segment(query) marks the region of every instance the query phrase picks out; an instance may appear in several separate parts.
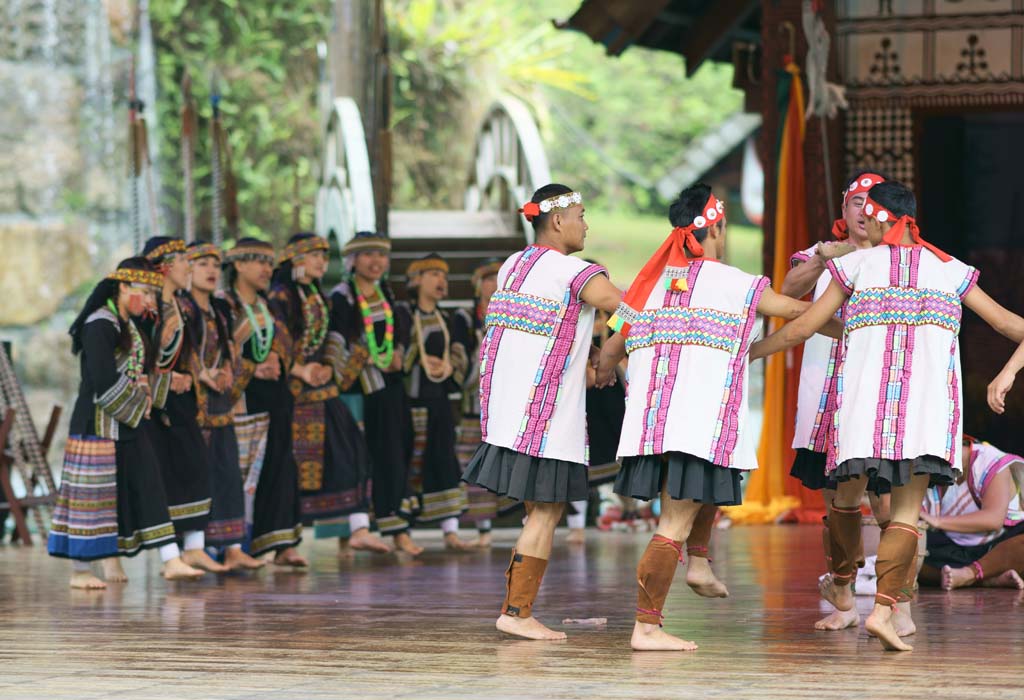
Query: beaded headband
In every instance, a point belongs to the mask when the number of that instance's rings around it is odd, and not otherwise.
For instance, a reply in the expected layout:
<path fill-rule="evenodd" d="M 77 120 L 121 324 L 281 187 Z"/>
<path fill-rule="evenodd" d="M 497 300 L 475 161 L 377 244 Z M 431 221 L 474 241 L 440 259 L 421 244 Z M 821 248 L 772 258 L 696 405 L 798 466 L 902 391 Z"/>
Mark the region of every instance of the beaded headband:
<path fill-rule="evenodd" d="M 484 264 L 476 268 L 472 275 L 472 282 L 474 289 L 478 292 L 481 286 L 483 280 L 487 277 L 498 274 L 503 264 L 501 261 L 494 261 Z"/>
<path fill-rule="evenodd" d="M 214 257 L 220 262 L 222 258 L 222 253 L 219 247 L 211 243 L 204 243 L 191 246 L 187 249 L 187 257 L 189 261 L 194 261 L 204 257 Z"/>
<path fill-rule="evenodd" d="M 391 241 L 387 238 L 377 235 L 371 236 L 357 236 L 349 240 L 342 249 L 343 256 L 347 256 L 362 252 L 379 251 L 390 253 L 391 249 Z"/>
<path fill-rule="evenodd" d="M 582 196 L 579 192 L 573 192 L 557 195 L 548 198 L 538 203 L 532 202 L 528 202 L 519 210 L 530 223 L 539 215 L 548 213 L 556 209 L 565 209 L 578 204 L 582 204 Z"/>
<path fill-rule="evenodd" d="M 247 243 L 242 245 L 237 245 L 224 253 L 223 259 L 223 263 L 256 261 L 261 262 L 266 262 L 272 265 L 274 264 L 274 248 L 268 243 L 259 244 L 255 243 Z"/>
<path fill-rule="evenodd" d="M 843 192 L 843 205 L 847 206 L 852 198 L 857 195 L 866 195 L 869 190 L 875 185 L 885 181 L 885 178 L 875 173 L 864 173 L 858 178 L 853 180 Z M 846 240 L 849 236 L 848 226 L 844 218 L 834 220 L 832 232 L 838 240 Z"/>
<path fill-rule="evenodd" d="M 114 271 L 107 275 L 106 279 L 133 284 L 138 284 L 156 288 L 157 289 L 162 289 L 164 282 L 165 276 L 161 273 L 155 271 L 129 268 L 122 268 Z"/>
<path fill-rule="evenodd" d="M 447 274 L 449 271 L 449 264 L 439 257 L 430 257 L 419 260 L 413 261 L 409 266 L 406 273 L 407 277 L 418 275 L 429 270 L 441 270 Z"/>
<path fill-rule="evenodd" d="M 187 247 L 183 239 L 173 239 L 158 246 L 145 255 L 145 258 L 154 262 L 160 262 L 164 257 L 178 253 L 185 252 Z"/>
<path fill-rule="evenodd" d="M 325 238 L 318 236 L 307 238 L 286 245 L 278 259 L 278 264 L 282 264 L 296 258 L 318 250 L 329 251 L 329 245 Z"/>

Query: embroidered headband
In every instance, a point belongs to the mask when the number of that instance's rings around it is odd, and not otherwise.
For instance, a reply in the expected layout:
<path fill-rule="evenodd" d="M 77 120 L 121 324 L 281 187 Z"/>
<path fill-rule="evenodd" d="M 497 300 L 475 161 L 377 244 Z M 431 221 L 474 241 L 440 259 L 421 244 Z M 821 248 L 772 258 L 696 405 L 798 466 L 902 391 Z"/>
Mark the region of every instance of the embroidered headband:
<path fill-rule="evenodd" d="M 320 250 L 325 251 L 329 251 L 329 245 L 325 238 L 318 236 L 314 236 L 309 238 L 305 238 L 290 244 L 286 245 L 278 259 L 278 264 L 284 263 L 312 252 Z"/>
<path fill-rule="evenodd" d="M 199 243 L 188 246 L 187 253 L 187 257 L 189 261 L 194 261 L 204 257 L 215 257 L 219 263 L 222 259 L 222 253 L 218 246 L 211 243 Z"/>
<path fill-rule="evenodd" d="M 153 262 L 160 262 L 164 257 L 179 253 L 186 251 L 186 245 L 184 240 L 176 238 L 160 245 L 145 254 L 145 258 Z"/>
<path fill-rule="evenodd" d="M 578 192 L 573 192 L 552 196 L 538 203 L 532 202 L 528 202 L 519 210 L 530 223 L 539 215 L 548 213 L 556 209 L 565 209 L 578 204 L 582 204 L 582 195 Z"/>
<path fill-rule="evenodd" d="M 909 231 L 913 242 L 930 250 L 943 262 L 948 262 L 952 259 L 950 255 L 924 240 L 914 218 L 908 215 L 898 217 L 889 210 L 872 199 L 869 195 L 865 202 L 863 211 L 865 215 L 874 218 L 880 223 L 892 223 L 891 227 L 883 236 L 882 243 L 890 245 L 902 245 L 904 231 Z"/>
<path fill-rule="evenodd" d="M 274 248 L 268 243 L 246 243 L 241 245 L 237 245 L 224 253 L 223 260 L 224 263 L 256 261 L 261 262 L 266 262 L 272 265 L 274 264 Z"/>
<path fill-rule="evenodd" d="M 138 284 L 158 289 L 162 289 L 165 277 L 162 273 L 154 271 L 148 270 L 128 268 L 122 268 L 114 271 L 107 275 L 106 279 L 133 284 Z"/>
<path fill-rule="evenodd" d="M 682 269 L 688 266 L 686 251 L 696 258 L 704 256 L 704 248 L 693 233 L 725 219 L 724 203 L 712 193 L 700 213 L 686 227 L 674 227 L 665 241 L 644 266 L 626 293 L 623 302 L 609 320 L 607 326 L 627 337 L 637 310 L 644 308 L 652 290 L 668 268 Z M 666 288 L 671 291 L 687 291 L 686 275 L 672 274 L 666 278 Z"/>
<path fill-rule="evenodd" d="M 473 271 L 472 278 L 472 283 L 475 293 L 479 293 L 483 280 L 490 276 L 498 274 L 503 264 L 501 260 L 493 260 L 479 266 Z"/>
<path fill-rule="evenodd" d="M 875 173 L 864 173 L 860 177 L 853 180 L 843 192 L 843 205 L 847 207 L 853 196 L 860 195 L 867 195 L 867 193 L 874 185 L 885 182 L 885 178 Z M 849 235 L 848 226 L 844 218 L 839 218 L 834 221 L 832 228 L 832 232 L 835 237 L 840 240 L 846 240 Z"/>
<path fill-rule="evenodd" d="M 447 274 L 449 271 L 449 264 L 439 256 L 433 255 L 412 262 L 407 269 L 406 276 L 410 278 L 418 275 L 429 270 L 441 270 Z"/>
<path fill-rule="evenodd" d="M 389 254 L 391 250 L 391 241 L 383 235 L 373 234 L 358 234 L 348 241 L 342 249 L 342 255 L 347 257 L 361 252 L 381 251 Z"/>

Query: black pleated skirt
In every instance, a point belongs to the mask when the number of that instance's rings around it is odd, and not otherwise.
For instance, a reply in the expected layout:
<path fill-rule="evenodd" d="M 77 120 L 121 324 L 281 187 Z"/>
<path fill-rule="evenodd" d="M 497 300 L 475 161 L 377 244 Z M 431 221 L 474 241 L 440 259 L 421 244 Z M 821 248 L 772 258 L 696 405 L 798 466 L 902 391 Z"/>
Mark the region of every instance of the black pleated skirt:
<path fill-rule="evenodd" d="M 836 490 L 837 482 L 833 474 L 826 474 L 826 454 L 802 448 L 798 448 L 789 474 L 800 481 L 803 486 L 812 490 Z M 878 495 L 883 495 L 891 492 L 891 485 L 885 481 L 880 481 L 873 475 L 869 475 L 867 490 Z"/>
<path fill-rule="evenodd" d="M 896 460 L 872 458 L 863 458 L 849 459 L 838 465 L 833 475 L 838 482 L 865 475 L 869 478 L 869 489 L 873 478 L 879 487 L 886 483 L 893 488 L 908 484 L 913 475 L 926 474 L 930 475 L 929 486 L 949 485 L 955 483 L 956 475 L 950 464 L 943 459 L 930 455 L 925 455 L 910 459 Z"/>
<path fill-rule="evenodd" d="M 697 502 L 719 505 L 738 505 L 742 503 L 741 481 L 743 470 L 718 466 L 702 458 L 684 452 L 671 452 L 666 454 L 623 457 L 622 465 L 615 483 L 614 491 L 620 495 L 647 501 L 657 498 L 666 487 L 670 497 L 676 500 L 692 500 Z"/>
<path fill-rule="evenodd" d="M 587 466 L 567 461 L 533 457 L 507 448 L 481 443 L 462 476 L 462 480 L 472 485 L 479 486 L 499 495 L 519 501 L 551 503 L 565 503 L 588 498 L 588 487 Z"/>

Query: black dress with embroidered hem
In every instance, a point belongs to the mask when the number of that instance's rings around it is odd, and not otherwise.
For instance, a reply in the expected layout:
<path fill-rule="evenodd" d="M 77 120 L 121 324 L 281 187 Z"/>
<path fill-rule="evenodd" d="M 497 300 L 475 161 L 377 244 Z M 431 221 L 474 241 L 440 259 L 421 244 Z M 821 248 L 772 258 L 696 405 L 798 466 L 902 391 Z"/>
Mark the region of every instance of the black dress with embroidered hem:
<path fill-rule="evenodd" d="M 481 444 L 462 476 L 462 481 L 479 486 L 499 495 L 519 501 L 550 503 L 564 503 L 586 499 L 588 495 L 587 467 L 582 464 L 561 460 L 535 457 L 506 448 L 485 443 Z"/>
<path fill-rule="evenodd" d="M 664 454 L 622 457 L 622 465 L 615 483 L 614 490 L 617 494 L 646 501 L 658 498 L 665 488 L 673 500 L 691 500 L 702 503 L 720 505 L 738 505 L 742 503 L 741 481 L 744 470 L 718 466 L 705 459 L 684 452 L 671 452 Z"/>
<path fill-rule="evenodd" d="M 827 454 L 803 448 L 798 448 L 789 475 L 800 481 L 803 486 L 811 490 L 836 490 L 837 482 L 833 475 L 826 475 Z M 891 487 L 889 483 L 884 481 L 878 481 L 875 477 L 869 476 L 867 490 L 880 496 L 891 492 Z"/>
<path fill-rule="evenodd" d="M 941 486 L 954 484 L 956 475 L 950 464 L 945 460 L 929 454 L 910 459 L 897 460 L 874 458 L 861 458 L 849 459 L 838 465 L 833 475 L 837 481 L 844 481 L 866 475 L 870 481 L 873 477 L 880 484 L 885 483 L 894 488 L 909 484 L 913 475 L 925 474 L 929 475 L 929 486 Z"/>

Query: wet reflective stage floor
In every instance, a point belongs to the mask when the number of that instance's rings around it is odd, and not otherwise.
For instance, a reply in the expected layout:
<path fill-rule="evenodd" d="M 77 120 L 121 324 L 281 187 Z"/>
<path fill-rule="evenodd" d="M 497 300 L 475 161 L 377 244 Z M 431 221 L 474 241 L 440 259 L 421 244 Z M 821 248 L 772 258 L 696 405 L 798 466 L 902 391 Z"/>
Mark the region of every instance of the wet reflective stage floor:
<path fill-rule="evenodd" d="M 0 549 L 0 698 L 510 698 L 921 698 L 1024 698 L 1024 596 L 1011 590 L 924 591 L 914 607 L 919 629 L 912 654 L 885 653 L 862 629 L 835 633 L 815 632 L 811 624 L 821 616 L 815 586 L 821 563 L 819 527 L 765 526 L 715 532 L 713 566 L 732 591 L 728 600 L 704 600 L 689 591 L 681 568 L 667 606 L 666 630 L 701 644 L 695 653 L 633 653 L 627 648 L 635 602 L 634 567 L 650 535 L 590 532 L 586 549 L 557 545 L 536 608 L 539 618 L 559 629 L 563 618 L 608 617 L 606 628 L 564 626 L 570 637 L 566 642 L 527 642 L 503 638 L 493 629 L 513 532 L 499 532 L 494 550 L 464 554 L 444 553 L 437 538 L 423 537 L 429 551 L 414 562 L 363 554 L 338 565 L 332 541 L 302 546 L 313 562 L 308 574 L 277 570 L 173 584 L 162 581 L 155 552 L 127 561 L 131 583 L 95 593 L 68 590 L 69 563 L 49 558 L 41 547 Z M 860 598 L 861 612 L 870 610 L 871 599 Z"/>

